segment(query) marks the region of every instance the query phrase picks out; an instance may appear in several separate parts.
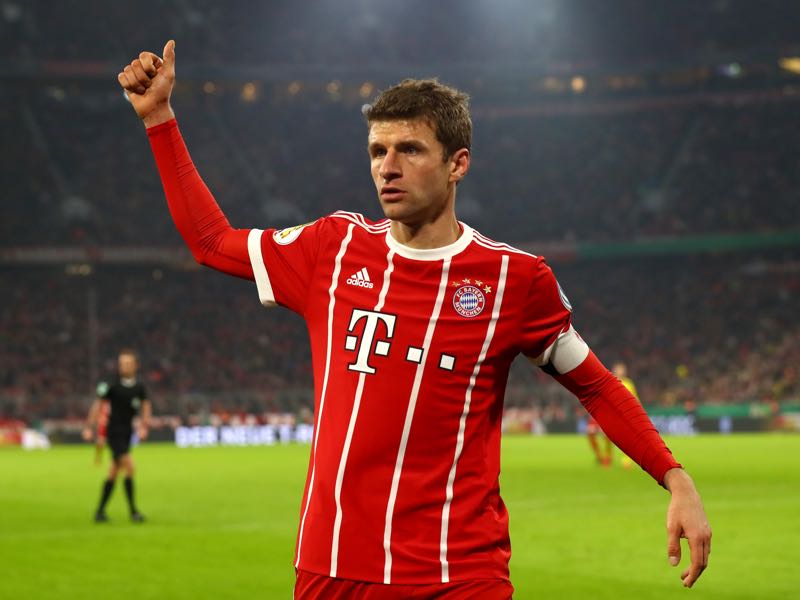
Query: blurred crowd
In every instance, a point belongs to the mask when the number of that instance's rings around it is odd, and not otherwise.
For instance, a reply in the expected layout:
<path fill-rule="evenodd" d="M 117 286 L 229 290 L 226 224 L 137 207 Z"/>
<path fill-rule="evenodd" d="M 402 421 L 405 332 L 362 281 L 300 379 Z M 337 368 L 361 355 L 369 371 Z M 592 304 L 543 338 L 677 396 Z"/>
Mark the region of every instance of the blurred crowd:
<path fill-rule="evenodd" d="M 800 399 L 800 324 L 796 318 L 800 288 L 800 263 L 796 252 L 760 258 L 753 255 L 648 259 L 581 263 L 556 267 L 556 272 L 575 309 L 573 324 L 608 368 L 621 361 L 636 385 L 644 405 L 687 408 L 703 404 L 763 404 Z M 519 406 L 535 405 L 556 415 L 567 413 L 574 401 L 567 391 L 550 383 L 548 377 L 518 360 L 508 389 L 507 404 Z"/>
<path fill-rule="evenodd" d="M 117 351 L 126 346 L 141 352 L 141 373 L 160 413 L 220 412 L 231 409 L 254 414 L 300 408 L 294 397 L 308 397 L 311 378 L 305 330 L 302 320 L 278 311 L 264 311 L 257 299 L 254 284 L 216 274 L 141 268 L 102 270 L 87 276 L 65 274 L 62 268 L 5 269 L 0 276 L 6 295 L 0 320 L 4 341 L 0 351 L 0 414 L 16 411 L 21 416 L 75 417 L 84 413 L 99 380 L 115 376 Z"/>
<path fill-rule="evenodd" d="M 476 116 L 471 175 L 459 186 L 458 215 L 492 237 L 516 243 L 624 241 L 643 237 L 733 233 L 773 233 L 798 229 L 796 202 L 800 181 L 800 112 L 792 99 L 780 103 L 631 110 L 612 114 L 571 114 L 518 117 Z M 5 245 L 77 244 L 176 245 L 181 243 L 165 209 L 160 184 L 143 128 L 117 90 L 61 95 L 43 92 L 20 99 L 0 98 L 0 125 L 16 143 L 2 145 L 5 163 L 1 182 L 9 193 L 0 231 Z M 290 226 L 343 208 L 379 218 L 378 202 L 367 170 L 366 131 L 358 106 L 321 97 L 291 98 L 270 97 L 249 104 L 234 97 L 211 97 L 200 93 L 175 99 L 179 121 L 195 163 L 234 226 Z"/>
<path fill-rule="evenodd" d="M 307 334 L 301 319 L 282 309 L 262 309 L 253 284 L 211 272 L 139 268 L 106 268 L 85 276 L 68 275 L 61 270 L 44 268 L 0 270 L 0 284 L 7 291 L 0 319 L 4 342 L 0 349 L 0 417 L 79 417 L 86 411 L 97 379 L 113 374 L 117 349 L 128 345 L 141 351 L 142 374 L 159 412 L 187 416 L 195 413 L 308 411 L 313 397 Z M 741 257 L 646 259 L 556 264 L 555 270 L 575 309 L 574 325 L 609 368 L 613 362 L 625 362 L 646 406 L 682 406 L 686 403 L 744 403 L 781 401 L 800 397 L 800 325 L 796 318 L 800 278 L 800 256 L 779 254 L 763 258 Z M 578 404 L 565 390 L 522 358 L 514 365 L 507 395 L 507 406 L 538 406 L 566 414 Z"/>
<path fill-rule="evenodd" d="M 357 0 L 271 3 L 154 0 L 145 10 L 136 3 L 83 2 L 79 11 L 66 2 L 0 0 L 0 91 L 0 187 L 3 191 L 0 249 L 67 246 L 92 253 L 110 247 L 177 249 L 183 245 L 170 219 L 144 131 L 112 75 L 142 49 L 160 50 L 166 38 L 176 37 L 179 69 L 173 104 L 196 166 L 235 227 L 282 227 L 303 223 L 342 208 L 381 218 L 369 173 L 362 108 L 389 74 L 462 73 L 454 82 L 474 96 L 473 169 L 458 188 L 457 215 L 486 235 L 539 252 L 537 245 L 582 251 L 594 244 L 739 233 L 766 246 L 773 235 L 799 235 L 800 95 L 773 82 L 759 90 L 759 73 L 748 73 L 733 92 L 714 95 L 697 80 L 697 65 L 724 65 L 724 77 L 736 81 L 743 66 L 720 58 L 729 53 L 757 63 L 792 55 L 797 11 L 783 1 L 644 4 L 625 0 L 612 7 L 589 0 L 485 3 L 441 4 L 412 0 L 394 5 Z M 0 417 L 77 417 L 84 414 L 97 380 L 113 371 L 116 350 L 129 345 L 142 351 L 143 374 L 161 414 L 307 412 L 313 398 L 306 332 L 300 319 L 260 308 L 252 285 L 217 274 L 142 264 L 65 272 L 64 266 L 0 265 Z M 646 404 L 664 406 L 797 400 L 800 332 L 797 321 L 798 249 L 782 251 L 577 261 L 553 265 L 575 308 L 575 325 L 605 362 L 624 361 Z M 507 397 L 508 406 L 536 406 L 554 418 L 569 413 L 575 402 L 555 382 L 520 359 L 513 369 Z M 592 74 L 612 75 L 617 62 L 651 83 L 663 77 L 662 62 L 693 66 L 684 91 L 660 98 L 652 87 L 604 95 L 591 89 Z M 538 87 L 547 73 L 559 75 L 563 93 L 548 96 Z M 579 72 L 590 91 L 582 96 L 567 82 Z M 485 76 L 494 66 L 503 65 L 501 77 Z"/>

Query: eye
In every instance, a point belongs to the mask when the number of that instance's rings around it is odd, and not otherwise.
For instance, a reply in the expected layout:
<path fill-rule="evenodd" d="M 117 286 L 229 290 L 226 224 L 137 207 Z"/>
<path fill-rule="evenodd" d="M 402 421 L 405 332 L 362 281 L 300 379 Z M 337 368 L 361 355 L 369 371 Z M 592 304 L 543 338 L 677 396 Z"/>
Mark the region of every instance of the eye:
<path fill-rule="evenodd" d="M 398 151 L 408 155 L 414 156 L 420 154 L 422 150 L 420 146 L 413 142 L 406 142 L 398 145 Z"/>

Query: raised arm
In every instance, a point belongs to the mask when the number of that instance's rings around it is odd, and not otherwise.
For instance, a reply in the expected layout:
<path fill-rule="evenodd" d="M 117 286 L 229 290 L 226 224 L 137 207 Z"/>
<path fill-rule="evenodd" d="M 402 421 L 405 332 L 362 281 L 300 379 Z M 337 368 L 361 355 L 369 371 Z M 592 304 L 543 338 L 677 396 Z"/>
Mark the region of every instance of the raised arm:
<path fill-rule="evenodd" d="M 143 52 L 118 74 L 118 81 L 126 93 L 135 111 L 146 127 L 173 221 L 197 262 L 235 276 L 253 279 L 247 243 L 249 230 L 232 228 L 194 166 L 176 122 L 170 99 L 175 80 L 175 42 L 171 40 L 164 46 L 163 59 L 150 52 Z"/>

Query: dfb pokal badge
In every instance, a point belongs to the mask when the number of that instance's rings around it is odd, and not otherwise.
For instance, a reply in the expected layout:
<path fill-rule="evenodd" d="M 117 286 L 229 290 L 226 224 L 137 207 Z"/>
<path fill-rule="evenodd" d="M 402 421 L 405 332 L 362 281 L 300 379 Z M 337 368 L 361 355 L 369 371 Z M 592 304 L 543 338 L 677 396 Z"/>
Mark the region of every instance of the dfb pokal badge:
<path fill-rule="evenodd" d="M 480 314 L 484 309 L 486 302 L 486 298 L 483 291 L 479 288 L 473 285 L 463 285 L 455 291 L 453 298 L 453 305 L 457 313 L 464 317 L 471 318 Z"/>

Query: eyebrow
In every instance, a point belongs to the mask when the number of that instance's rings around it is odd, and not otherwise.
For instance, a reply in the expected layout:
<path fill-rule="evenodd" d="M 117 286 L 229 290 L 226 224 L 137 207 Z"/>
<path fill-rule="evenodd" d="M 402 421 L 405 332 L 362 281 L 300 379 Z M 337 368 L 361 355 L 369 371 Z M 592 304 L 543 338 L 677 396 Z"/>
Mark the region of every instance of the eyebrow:
<path fill-rule="evenodd" d="M 410 147 L 425 148 L 429 147 L 423 141 L 417 138 L 411 138 L 409 139 L 404 139 L 395 143 L 394 146 L 395 146 L 401 149 Z M 373 142 L 369 143 L 367 148 L 370 153 L 377 149 L 386 149 L 386 144 L 374 140 Z"/>

